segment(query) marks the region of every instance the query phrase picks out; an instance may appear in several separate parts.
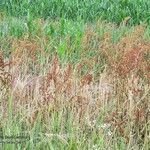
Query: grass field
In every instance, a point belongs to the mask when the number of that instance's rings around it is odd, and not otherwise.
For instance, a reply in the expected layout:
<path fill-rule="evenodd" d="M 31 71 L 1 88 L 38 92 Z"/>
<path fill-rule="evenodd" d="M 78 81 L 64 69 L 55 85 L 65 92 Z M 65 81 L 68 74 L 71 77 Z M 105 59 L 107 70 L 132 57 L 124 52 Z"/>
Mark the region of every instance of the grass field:
<path fill-rule="evenodd" d="M 61 150 L 150 150 L 150 37 L 149 14 L 150 2 L 146 0 L 116 0 L 112 1 L 94 0 L 81 1 L 61 0 L 25 0 L 21 1 L 13 0 L 1 0 L 0 5 L 0 149 L 13 150 L 20 149 Z"/>
<path fill-rule="evenodd" d="M 3 11 L 5 14 L 19 17 L 27 15 L 30 13 L 31 14 L 35 17 L 41 17 L 45 19 L 49 18 L 52 19 L 59 19 L 63 17 L 67 19 L 77 20 L 78 19 L 82 19 L 85 21 L 93 21 L 100 18 L 105 20 L 105 19 L 109 21 L 114 21 L 118 23 L 122 22 L 123 18 L 130 16 L 131 16 L 130 24 L 135 24 L 145 21 L 143 22 L 149 23 L 150 21 L 150 13 L 149 11 L 150 1 L 146 0 L 93 0 L 81 0 L 83 1 L 75 0 L 50 0 L 52 1 L 46 0 L 25 0 L 21 1 L 15 0 L 1 0 L 1 4 L 0 7 Z"/>

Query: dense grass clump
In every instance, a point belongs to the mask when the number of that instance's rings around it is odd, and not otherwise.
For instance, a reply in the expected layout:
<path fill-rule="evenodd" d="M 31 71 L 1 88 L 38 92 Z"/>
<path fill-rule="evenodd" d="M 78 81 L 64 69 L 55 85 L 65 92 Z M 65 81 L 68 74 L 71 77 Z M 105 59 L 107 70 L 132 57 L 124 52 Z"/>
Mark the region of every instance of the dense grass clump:
<path fill-rule="evenodd" d="M 147 0 L 85 0 L 24 0 L 20 1 L 16 0 L 1 0 L 0 3 L 0 149 L 27 149 L 74 150 L 133 150 L 150 150 L 150 29 L 147 25 L 149 22 L 149 8 L 150 2 Z"/>
<path fill-rule="evenodd" d="M 143 25 L 132 27 L 128 27 L 124 25 L 119 26 L 101 21 L 95 22 L 95 24 L 79 22 L 63 19 L 60 21 L 55 21 L 39 19 L 33 19 L 28 25 L 28 20 L 10 17 L 10 19 L 4 17 L 1 22 L 1 28 L 0 43 L 1 47 L 0 60 L 0 100 L 1 120 L 0 124 L 1 134 L 7 136 L 27 135 L 28 139 L 23 143 L 15 144 L 15 138 L 12 144 L 4 143 L 0 148 L 9 149 L 40 149 L 44 147 L 44 149 L 66 149 L 70 150 L 75 149 L 91 149 L 148 149 L 150 146 L 150 116 L 149 112 L 150 108 L 149 101 L 150 93 L 149 89 L 150 83 L 150 59 L 149 54 L 150 46 L 148 29 Z"/>
<path fill-rule="evenodd" d="M 93 21 L 99 19 L 107 20 L 108 21 L 115 22 L 119 24 L 125 18 L 129 16 L 131 17 L 130 24 L 139 24 L 140 22 L 144 22 L 149 23 L 150 21 L 150 14 L 149 10 L 150 6 L 150 1 L 146 0 L 93 0 L 81 0 L 83 1 L 75 0 L 24 0 L 20 1 L 14 0 L 1 0 L 0 7 L 2 12 L 3 12 L 7 15 L 9 15 L 18 17 L 31 15 L 35 17 L 38 17 L 54 19 L 58 19 L 62 18 L 74 20 L 82 19 L 85 21 Z"/>

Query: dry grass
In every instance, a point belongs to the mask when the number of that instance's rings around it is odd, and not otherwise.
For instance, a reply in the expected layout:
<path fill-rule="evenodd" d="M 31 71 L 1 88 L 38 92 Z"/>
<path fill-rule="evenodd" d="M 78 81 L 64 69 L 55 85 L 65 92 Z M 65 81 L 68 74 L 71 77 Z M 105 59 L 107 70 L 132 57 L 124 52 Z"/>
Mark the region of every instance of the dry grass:
<path fill-rule="evenodd" d="M 79 124 L 81 130 L 97 129 L 97 135 L 106 129 L 99 126 L 99 119 L 102 115 L 103 124 L 108 125 L 110 134 L 105 134 L 106 138 L 105 142 L 111 145 L 116 138 L 122 137 L 126 143 L 126 147 L 130 148 L 142 144 L 143 146 L 148 145 L 148 141 L 150 141 L 150 104 L 149 100 L 150 96 L 149 86 L 150 78 L 150 66 L 146 56 L 150 48 L 150 42 L 143 40 L 144 27 L 137 26 L 131 34 L 123 36 L 117 43 L 111 43 L 111 36 L 109 33 L 105 33 L 103 37 L 100 37 L 89 29 L 81 38 L 82 56 L 91 49 L 97 48 L 97 55 L 90 59 L 81 59 L 81 61 L 74 66 L 71 64 L 62 65 L 58 59 L 57 55 L 48 55 L 36 40 L 31 40 L 27 37 L 17 40 L 11 38 L 11 52 L 8 60 L 4 60 L 2 52 L 0 55 L 0 69 L 1 93 L 0 97 L 1 101 L 0 107 L 3 119 L 8 118 L 7 109 L 7 98 L 12 96 L 13 106 L 13 115 L 17 114 L 21 112 L 25 112 L 23 117 L 29 126 L 35 123 L 38 113 L 42 113 L 42 120 L 46 125 L 50 119 L 51 121 L 51 114 L 55 112 L 63 112 L 62 118 L 64 126 L 68 111 L 74 118 L 74 125 Z M 96 63 L 101 63 L 97 60 L 100 56 L 106 59 L 105 68 L 96 78 L 92 69 Z M 86 74 L 81 74 L 82 64 L 87 64 L 89 69 Z M 41 65 L 38 59 L 37 54 L 43 55 L 45 61 Z"/>

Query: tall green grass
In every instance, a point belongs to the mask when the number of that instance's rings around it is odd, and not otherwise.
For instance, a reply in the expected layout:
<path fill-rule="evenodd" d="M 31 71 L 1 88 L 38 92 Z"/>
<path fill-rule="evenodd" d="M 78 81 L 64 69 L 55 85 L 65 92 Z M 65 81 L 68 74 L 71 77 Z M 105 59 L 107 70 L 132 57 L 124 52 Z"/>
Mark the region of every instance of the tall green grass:
<path fill-rule="evenodd" d="M 24 0 L 20 1 L 14 0 L 1 0 L 0 6 L 0 10 L 6 14 L 7 15 L 11 15 L 19 17 L 23 16 L 27 16 L 30 12 L 34 17 L 38 17 L 54 19 L 59 19 L 63 17 L 67 19 L 77 20 L 78 19 L 82 19 L 85 21 L 93 21 L 98 19 L 102 19 L 119 23 L 126 17 L 129 16 L 131 17 L 130 24 L 139 24 L 140 22 L 144 22 L 149 23 L 150 21 L 150 10 L 149 12 L 150 5 L 150 1 L 146 0 L 93 0 L 81 0 L 83 1 L 77 0 Z"/>

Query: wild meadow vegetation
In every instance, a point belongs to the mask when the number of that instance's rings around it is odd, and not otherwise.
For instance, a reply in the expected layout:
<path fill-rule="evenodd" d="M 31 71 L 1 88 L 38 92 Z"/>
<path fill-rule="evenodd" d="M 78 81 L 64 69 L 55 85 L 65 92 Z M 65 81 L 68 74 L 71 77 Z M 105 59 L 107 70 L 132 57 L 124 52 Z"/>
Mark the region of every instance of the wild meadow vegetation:
<path fill-rule="evenodd" d="M 150 2 L 147 0 L 92 0 L 81 1 L 77 0 L 24 0 L 20 1 L 14 0 L 1 0 L 0 5 L 0 149 L 14 150 L 18 149 L 57 150 L 150 150 L 150 27 L 149 23 L 150 19 Z M 27 136 L 29 139 L 16 139 L 17 135 Z M 10 143 L 6 142 L 8 136 L 12 137 Z"/>

